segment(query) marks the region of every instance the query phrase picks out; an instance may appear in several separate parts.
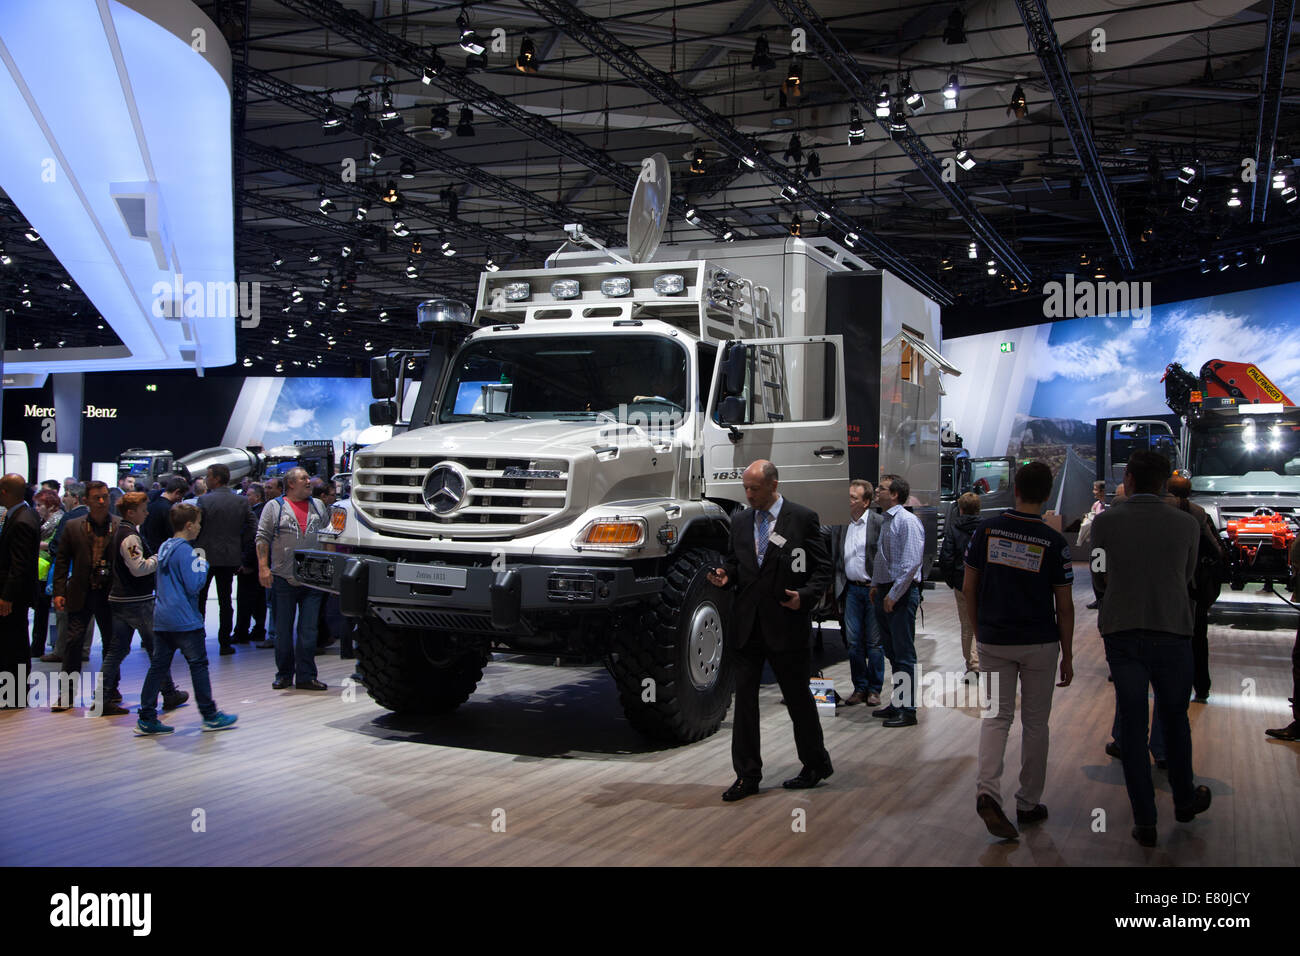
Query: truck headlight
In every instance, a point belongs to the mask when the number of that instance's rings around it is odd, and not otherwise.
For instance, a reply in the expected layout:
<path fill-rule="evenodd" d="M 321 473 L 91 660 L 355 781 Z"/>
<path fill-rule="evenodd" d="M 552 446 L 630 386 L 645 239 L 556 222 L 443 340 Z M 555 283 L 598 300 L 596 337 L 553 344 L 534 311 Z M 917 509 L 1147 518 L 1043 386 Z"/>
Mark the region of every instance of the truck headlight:
<path fill-rule="evenodd" d="M 590 521 L 575 538 L 573 544 L 576 549 L 619 550 L 641 548 L 647 539 L 647 524 L 644 518 L 625 519 L 613 518 Z"/>
<path fill-rule="evenodd" d="M 528 282 L 520 281 L 507 283 L 502 286 L 504 296 L 507 301 L 524 301 L 530 298 L 531 294 L 531 287 Z"/>
<path fill-rule="evenodd" d="M 551 296 L 557 299 L 571 299 L 579 297 L 581 293 L 579 282 L 575 279 L 561 279 L 553 282 L 550 287 Z"/>
<path fill-rule="evenodd" d="M 679 274 L 663 274 L 653 279 L 653 288 L 656 293 L 662 295 L 673 295 L 683 293 L 685 286 L 684 277 Z"/>
<path fill-rule="evenodd" d="M 631 294 L 631 283 L 629 277 L 609 277 L 602 280 L 600 286 L 602 293 L 608 297 L 622 297 Z"/>

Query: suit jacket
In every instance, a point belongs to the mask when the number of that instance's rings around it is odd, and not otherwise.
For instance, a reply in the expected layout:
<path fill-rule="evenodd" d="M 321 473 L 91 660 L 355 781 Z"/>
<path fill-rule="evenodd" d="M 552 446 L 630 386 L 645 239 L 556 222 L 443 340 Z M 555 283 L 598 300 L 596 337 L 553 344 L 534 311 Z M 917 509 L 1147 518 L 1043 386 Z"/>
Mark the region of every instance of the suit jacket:
<path fill-rule="evenodd" d="M 25 503 L 21 503 L 7 512 L 0 536 L 0 598 L 11 602 L 18 608 L 24 608 L 32 604 L 36 595 L 37 583 L 37 561 L 40 539 L 40 522 L 33 508 Z"/>
<path fill-rule="evenodd" d="M 754 542 L 756 512 L 750 508 L 732 517 L 728 551 L 723 564 L 735 593 L 731 623 L 730 641 L 733 647 L 743 648 L 757 628 L 768 650 L 778 652 L 808 648 L 811 631 L 811 612 L 831 582 L 833 571 L 816 513 L 785 498 L 771 534 L 763 565 L 759 567 Z M 786 589 L 797 591 L 800 597 L 800 609 L 796 612 L 780 605 Z M 772 538 L 784 537 L 784 544 L 777 544 Z"/>
<path fill-rule="evenodd" d="M 202 526 L 194 547 L 203 549 L 209 567 L 241 567 L 243 553 L 251 542 L 256 531 L 248 499 L 223 486 L 213 489 L 197 499 L 196 504 L 202 511 Z"/>
<path fill-rule="evenodd" d="M 827 543 L 829 551 L 829 558 L 834 568 L 834 596 L 837 602 L 843 601 L 848 581 L 845 571 L 844 550 L 844 542 L 848 524 L 831 526 L 828 531 Z M 883 524 L 883 515 L 870 507 L 864 515 L 867 524 L 866 529 L 865 558 L 868 577 L 873 567 L 878 549 L 880 531 Z"/>
<path fill-rule="evenodd" d="M 63 531 L 55 564 L 53 584 L 53 597 L 66 597 L 66 610 L 74 613 L 83 609 L 90 590 L 90 575 L 93 557 L 92 552 L 92 535 L 89 523 L 89 516 L 85 515 L 68 522 Z M 111 513 L 108 517 L 108 539 L 105 549 L 105 559 L 110 571 L 108 579 L 104 585 L 106 592 L 110 589 L 117 557 L 113 544 L 121 519 Z M 69 563 L 71 567 L 71 577 L 69 577 Z"/>

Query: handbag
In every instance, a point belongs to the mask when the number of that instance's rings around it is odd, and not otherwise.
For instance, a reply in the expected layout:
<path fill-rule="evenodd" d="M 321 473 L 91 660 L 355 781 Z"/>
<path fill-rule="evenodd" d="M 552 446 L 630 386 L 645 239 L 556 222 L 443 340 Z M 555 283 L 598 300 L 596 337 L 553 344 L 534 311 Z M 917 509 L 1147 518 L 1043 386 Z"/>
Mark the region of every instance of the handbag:
<path fill-rule="evenodd" d="M 1090 543 L 1091 528 L 1095 515 L 1091 510 L 1083 518 L 1078 534 L 1076 542 L 1076 546 L 1080 549 L 1086 549 Z"/>

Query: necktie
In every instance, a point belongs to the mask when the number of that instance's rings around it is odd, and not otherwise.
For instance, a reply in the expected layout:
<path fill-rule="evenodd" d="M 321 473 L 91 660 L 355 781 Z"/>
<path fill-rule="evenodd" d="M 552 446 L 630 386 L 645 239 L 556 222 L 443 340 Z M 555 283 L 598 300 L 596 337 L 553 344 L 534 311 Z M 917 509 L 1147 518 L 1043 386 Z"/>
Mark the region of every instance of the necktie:
<path fill-rule="evenodd" d="M 770 513 L 766 510 L 762 510 L 758 512 L 759 519 L 757 545 L 757 556 L 760 567 L 763 562 L 769 539 L 769 523 L 771 519 Z"/>

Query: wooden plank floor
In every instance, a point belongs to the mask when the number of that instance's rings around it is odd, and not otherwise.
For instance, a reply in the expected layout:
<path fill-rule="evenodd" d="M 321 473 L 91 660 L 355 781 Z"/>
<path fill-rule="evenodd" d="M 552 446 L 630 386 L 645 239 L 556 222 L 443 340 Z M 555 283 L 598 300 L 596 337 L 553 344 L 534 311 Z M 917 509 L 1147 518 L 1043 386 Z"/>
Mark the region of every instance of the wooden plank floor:
<path fill-rule="evenodd" d="M 493 661 L 471 701 L 448 719 L 405 720 L 377 708 L 362 691 L 347 701 L 339 688 L 353 666 L 333 655 L 317 659 L 329 693 L 272 692 L 273 651 L 242 647 L 234 657 L 217 657 L 215 639 L 208 644 L 218 706 L 241 717 L 237 730 L 202 735 L 193 704 L 169 716 L 178 733 L 158 740 L 133 737 L 134 717 L 84 719 L 79 712 L 0 712 L 0 865 L 657 865 L 1253 865 L 1295 866 L 1300 859 L 1300 745 L 1267 740 L 1262 729 L 1289 721 L 1291 623 L 1267 631 L 1217 624 L 1211 626 L 1212 697 L 1191 709 L 1196 775 L 1214 791 L 1213 807 L 1193 824 L 1175 824 L 1165 775 L 1155 771 L 1161 846 L 1143 850 L 1128 836 L 1132 821 L 1119 764 L 1103 755 L 1114 709 L 1111 691 L 1084 572 L 1077 577 L 1076 683 L 1055 693 L 1047 790 L 1050 819 L 1011 844 L 991 839 L 974 812 L 978 709 L 923 707 L 917 729 L 885 729 L 861 706 L 822 720 L 837 773 L 815 792 L 784 792 L 778 783 L 798 770 L 789 722 L 775 685 L 762 688 L 765 792 L 732 806 L 719 799 L 731 780 L 729 719 L 718 735 L 692 746 L 662 749 L 641 739 L 622 718 L 612 681 L 602 669 Z M 918 657 L 930 672 L 960 667 L 955 607 L 950 591 L 929 591 L 917 637 Z M 122 686 L 129 707 L 136 704 L 147 661 L 138 648 L 124 665 Z M 1019 759 L 1018 722 L 1008 745 L 1003 803 L 1012 807 Z M 830 629 L 827 675 L 847 687 L 848 666 Z M 192 686 L 179 655 L 172 669 L 181 687 Z M 193 832 L 197 810 L 203 810 L 206 832 Z M 209 634 L 215 633 L 215 601 L 209 609 Z M 1102 810 L 1107 831 L 1093 830 Z"/>

